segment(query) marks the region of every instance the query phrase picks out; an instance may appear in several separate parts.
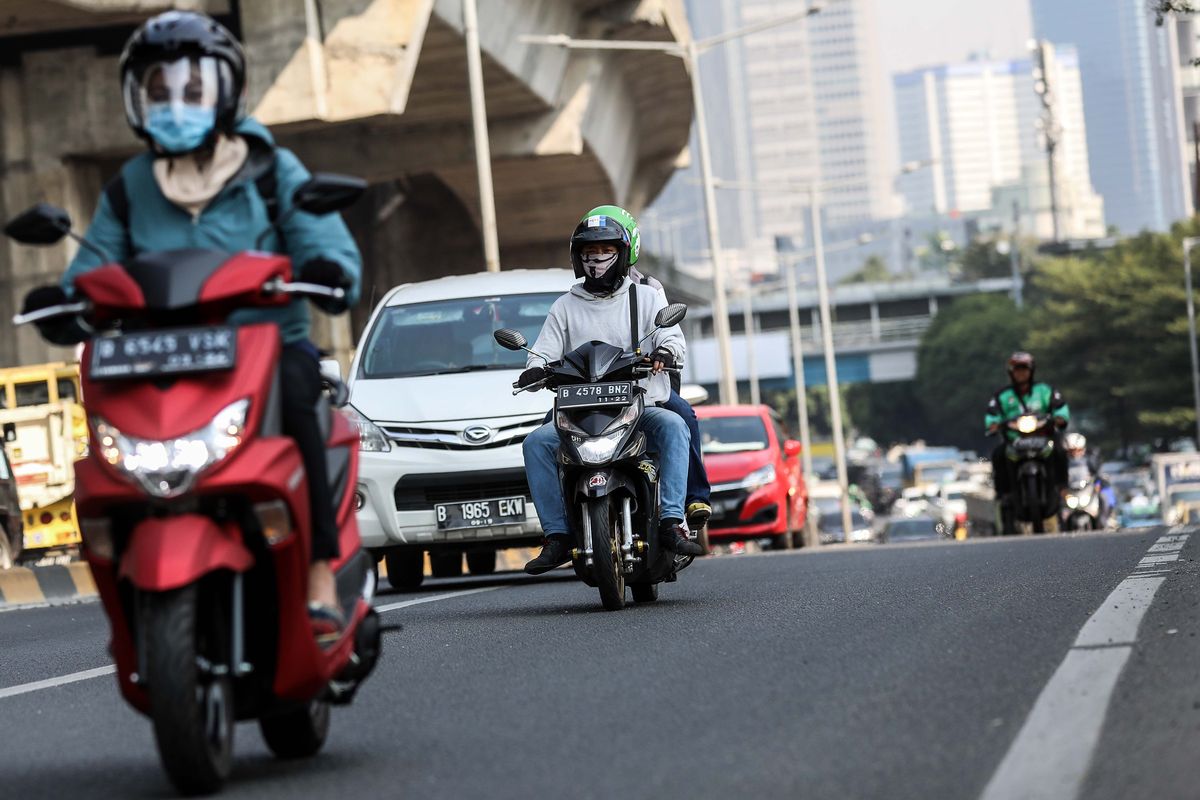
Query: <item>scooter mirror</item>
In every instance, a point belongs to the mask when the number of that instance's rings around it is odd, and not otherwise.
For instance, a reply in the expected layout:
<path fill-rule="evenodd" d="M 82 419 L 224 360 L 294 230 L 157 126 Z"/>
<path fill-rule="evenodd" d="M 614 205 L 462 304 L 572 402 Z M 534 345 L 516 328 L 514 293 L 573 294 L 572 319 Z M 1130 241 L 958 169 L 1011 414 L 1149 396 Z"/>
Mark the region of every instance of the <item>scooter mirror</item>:
<path fill-rule="evenodd" d="M 69 215 L 64 209 L 42 202 L 27 210 L 8 222 L 3 229 L 5 235 L 23 244 L 38 245 L 50 245 L 58 242 L 71 232 L 71 220 Z"/>
<path fill-rule="evenodd" d="M 293 203 L 296 208 L 315 215 L 323 215 L 344 209 L 352 205 L 360 198 L 367 188 L 367 182 L 357 177 L 326 173 L 317 173 L 298 187 L 293 194 Z"/>
<path fill-rule="evenodd" d="M 523 349 L 527 347 L 527 340 L 520 332 L 513 329 L 505 329 L 496 330 L 493 335 L 497 343 L 507 349 L 515 351 Z"/>
<path fill-rule="evenodd" d="M 671 327 L 676 325 L 684 319 L 688 310 L 688 306 L 683 303 L 673 303 L 665 307 L 659 311 L 655 318 L 655 325 L 660 328 Z"/>

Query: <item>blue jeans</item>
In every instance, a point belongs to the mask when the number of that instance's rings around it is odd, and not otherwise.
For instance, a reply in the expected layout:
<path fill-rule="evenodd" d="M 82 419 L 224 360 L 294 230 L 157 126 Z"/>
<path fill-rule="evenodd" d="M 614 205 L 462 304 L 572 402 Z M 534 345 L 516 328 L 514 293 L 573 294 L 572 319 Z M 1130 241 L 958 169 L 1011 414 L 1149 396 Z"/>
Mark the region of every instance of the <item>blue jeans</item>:
<path fill-rule="evenodd" d="M 644 411 L 638 428 L 646 434 L 648 451 L 658 454 L 661 504 L 661 519 L 684 520 L 683 506 L 687 473 L 689 437 L 688 427 L 679 415 L 662 408 L 648 407 Z M 532 496 L 544 534 L 549 535 L 570 533 L 558 474 L 557 455 L 559 445 L 558 433 L 553 424 L 544 424 L 527 437 L 523 445 L 524 460 Z"/>
<path fill-rule="evenodd" d="M 668 400 L 660 406 L 680 416 L 688 426 L 691 438 L 690 443 L 686 495 L 687 505 L 696 502 L 710 503 L 711 489 L 704 465 L 701 448 L 701 436 L 697 419 L 693 407 L 673 390 Z"/>

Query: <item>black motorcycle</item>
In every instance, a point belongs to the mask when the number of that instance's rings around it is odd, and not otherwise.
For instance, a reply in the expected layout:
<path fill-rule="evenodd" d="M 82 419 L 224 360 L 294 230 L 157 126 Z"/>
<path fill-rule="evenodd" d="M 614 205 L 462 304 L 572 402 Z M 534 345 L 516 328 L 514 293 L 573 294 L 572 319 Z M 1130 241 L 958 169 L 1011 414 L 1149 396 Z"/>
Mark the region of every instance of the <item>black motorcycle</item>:
<path fill-rule="evenodd" d="M 1031 524 L 1034 533 L 1046 532 L 1046 521 L 1051 520 L 1052 526 L 1057 527 L 1059 500 L 1051 473 L 1051 462 L 1056 444 L 1053 418 L 1048 415 L 1024 414 L 1007 423 L 1008 428 L 1018 433 L 1017 438 L 1008 441 L 1005 451 L 1014 479 L 1013 491 L 1004 499 L 1002 509 L 1005 536 L 1016 532 L 1016 521 Z"/>
<path fill-rule="evenodd" d="M 559 434 L 559 478 L 575 544 L 570 557 L 576 575 L 587 585 L 598 588 L 604 608 L 614 611 L 625 607 L 627 584 L 636 603 L 652 602 L 658 599 L 658 583 L 675 581 L 677 572 L 691 563 L 691 556 L 677 556 L 659 545 L 658 530 L 660 508 L 659 465 L 654 454 L 647 452 L 647 439 L 637 426 L 644 412 L 644 389 L 636 384 L 652 370 L 644 356 L 603 342 L 591 341 L 566 354 L 560 362 L 547 363 L 547 378 L 513 392 L 555 389 L 554 423 Z M 494 332 L 495 340 L 506 349 L 531 351 L 523 334 L 509 328 Z M 684 318 L 688 306 L 675 303 L 661 310 L 654 319 L 657 328 L 672 327 Z"/>

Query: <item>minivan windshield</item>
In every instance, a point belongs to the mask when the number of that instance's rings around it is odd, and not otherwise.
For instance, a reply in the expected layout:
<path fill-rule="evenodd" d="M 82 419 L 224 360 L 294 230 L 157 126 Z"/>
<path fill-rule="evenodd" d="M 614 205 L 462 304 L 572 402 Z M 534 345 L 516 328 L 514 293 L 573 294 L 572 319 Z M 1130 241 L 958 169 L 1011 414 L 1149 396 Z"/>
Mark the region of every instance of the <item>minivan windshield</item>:
<path fill-rule="evenodd" d="M 536 340 L 551 306 L 561 294 L 545 293 L 451 299 L 385 307 L 378 316 L 366 344 L 360 367 L 360 378 L 393 378 L 445 374 L 498 369 L 509 370 L 525 368 L 527 355 L 524 351 L 508 351 L 494 341 L 493 332 L 503 328 L 519 330 L 531 344 Z"/>

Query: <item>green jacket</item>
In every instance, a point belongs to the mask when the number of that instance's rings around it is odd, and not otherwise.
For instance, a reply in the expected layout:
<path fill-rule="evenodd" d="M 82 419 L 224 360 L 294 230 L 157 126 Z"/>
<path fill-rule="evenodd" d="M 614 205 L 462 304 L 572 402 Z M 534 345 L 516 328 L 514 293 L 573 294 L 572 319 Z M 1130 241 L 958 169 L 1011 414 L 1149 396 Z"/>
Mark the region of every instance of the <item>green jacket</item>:
<path fill-rule="evenodd" d="M 119 263 L 141 253 L 198 247 L 232 253 L 254 249 L 259 234 L 270 227 L 267 208 L 254 182 L 264 168 L 276 169 L 276 192 L 280 217 L 290 208 L 294 189 L 309 178 L 309 173 L 293 153 L 277 146 L 267 129 L 251 117 L 240 121 L 236 131 L 248 141 L 252 153 L 243 167 L 193 221 L 188 212 L 168 201 L 159 188 L 152 171 L 153 157 L 146 152 L 125 162 L 120 172 L 128 201 L 129 234 L 110 205 L 107 193 L 103 195 L 85 237 Z M 284 245 L 273 232 L 261 249 L 291 256 L 294 273 L 308 261 L 320 257 L 340 264 L 350 282 L 346 303 L 353 306 L 359 295 L 362 256 L 339 214 L 316 216 L 299 211 L 283 224 Z M 232 325 L 268 321 L 279 325 L 285 345 L 308 339 L 310 322 L 307 300 L 297 299 L 283 307 L 237 310 L 228 319 Z M 102 265 L 104 261 L 87 249 L 80 249 L 61 281 L 69 294 L 76 276 Z"/>
<path fill-rule="evenodd" d="M 1028 393 L 1019 399 L 1016 389 L 1011 385 L 996 392 L 989 403 L 985 417 L 985 428 L 989 428 L 994 424 L 1003 424 L 1020 416 L 1025 413 L 1042 414 L 1049 414 L 1064 421 L 1069 421 L 1070 415 L 1069 408 L 1062 394 L 1047 384 L 1035 382 L 1031 385 Z M 1011 440 L 1020 436 L 1014 431 L 1005 428 L 1005 436 Z"/>

